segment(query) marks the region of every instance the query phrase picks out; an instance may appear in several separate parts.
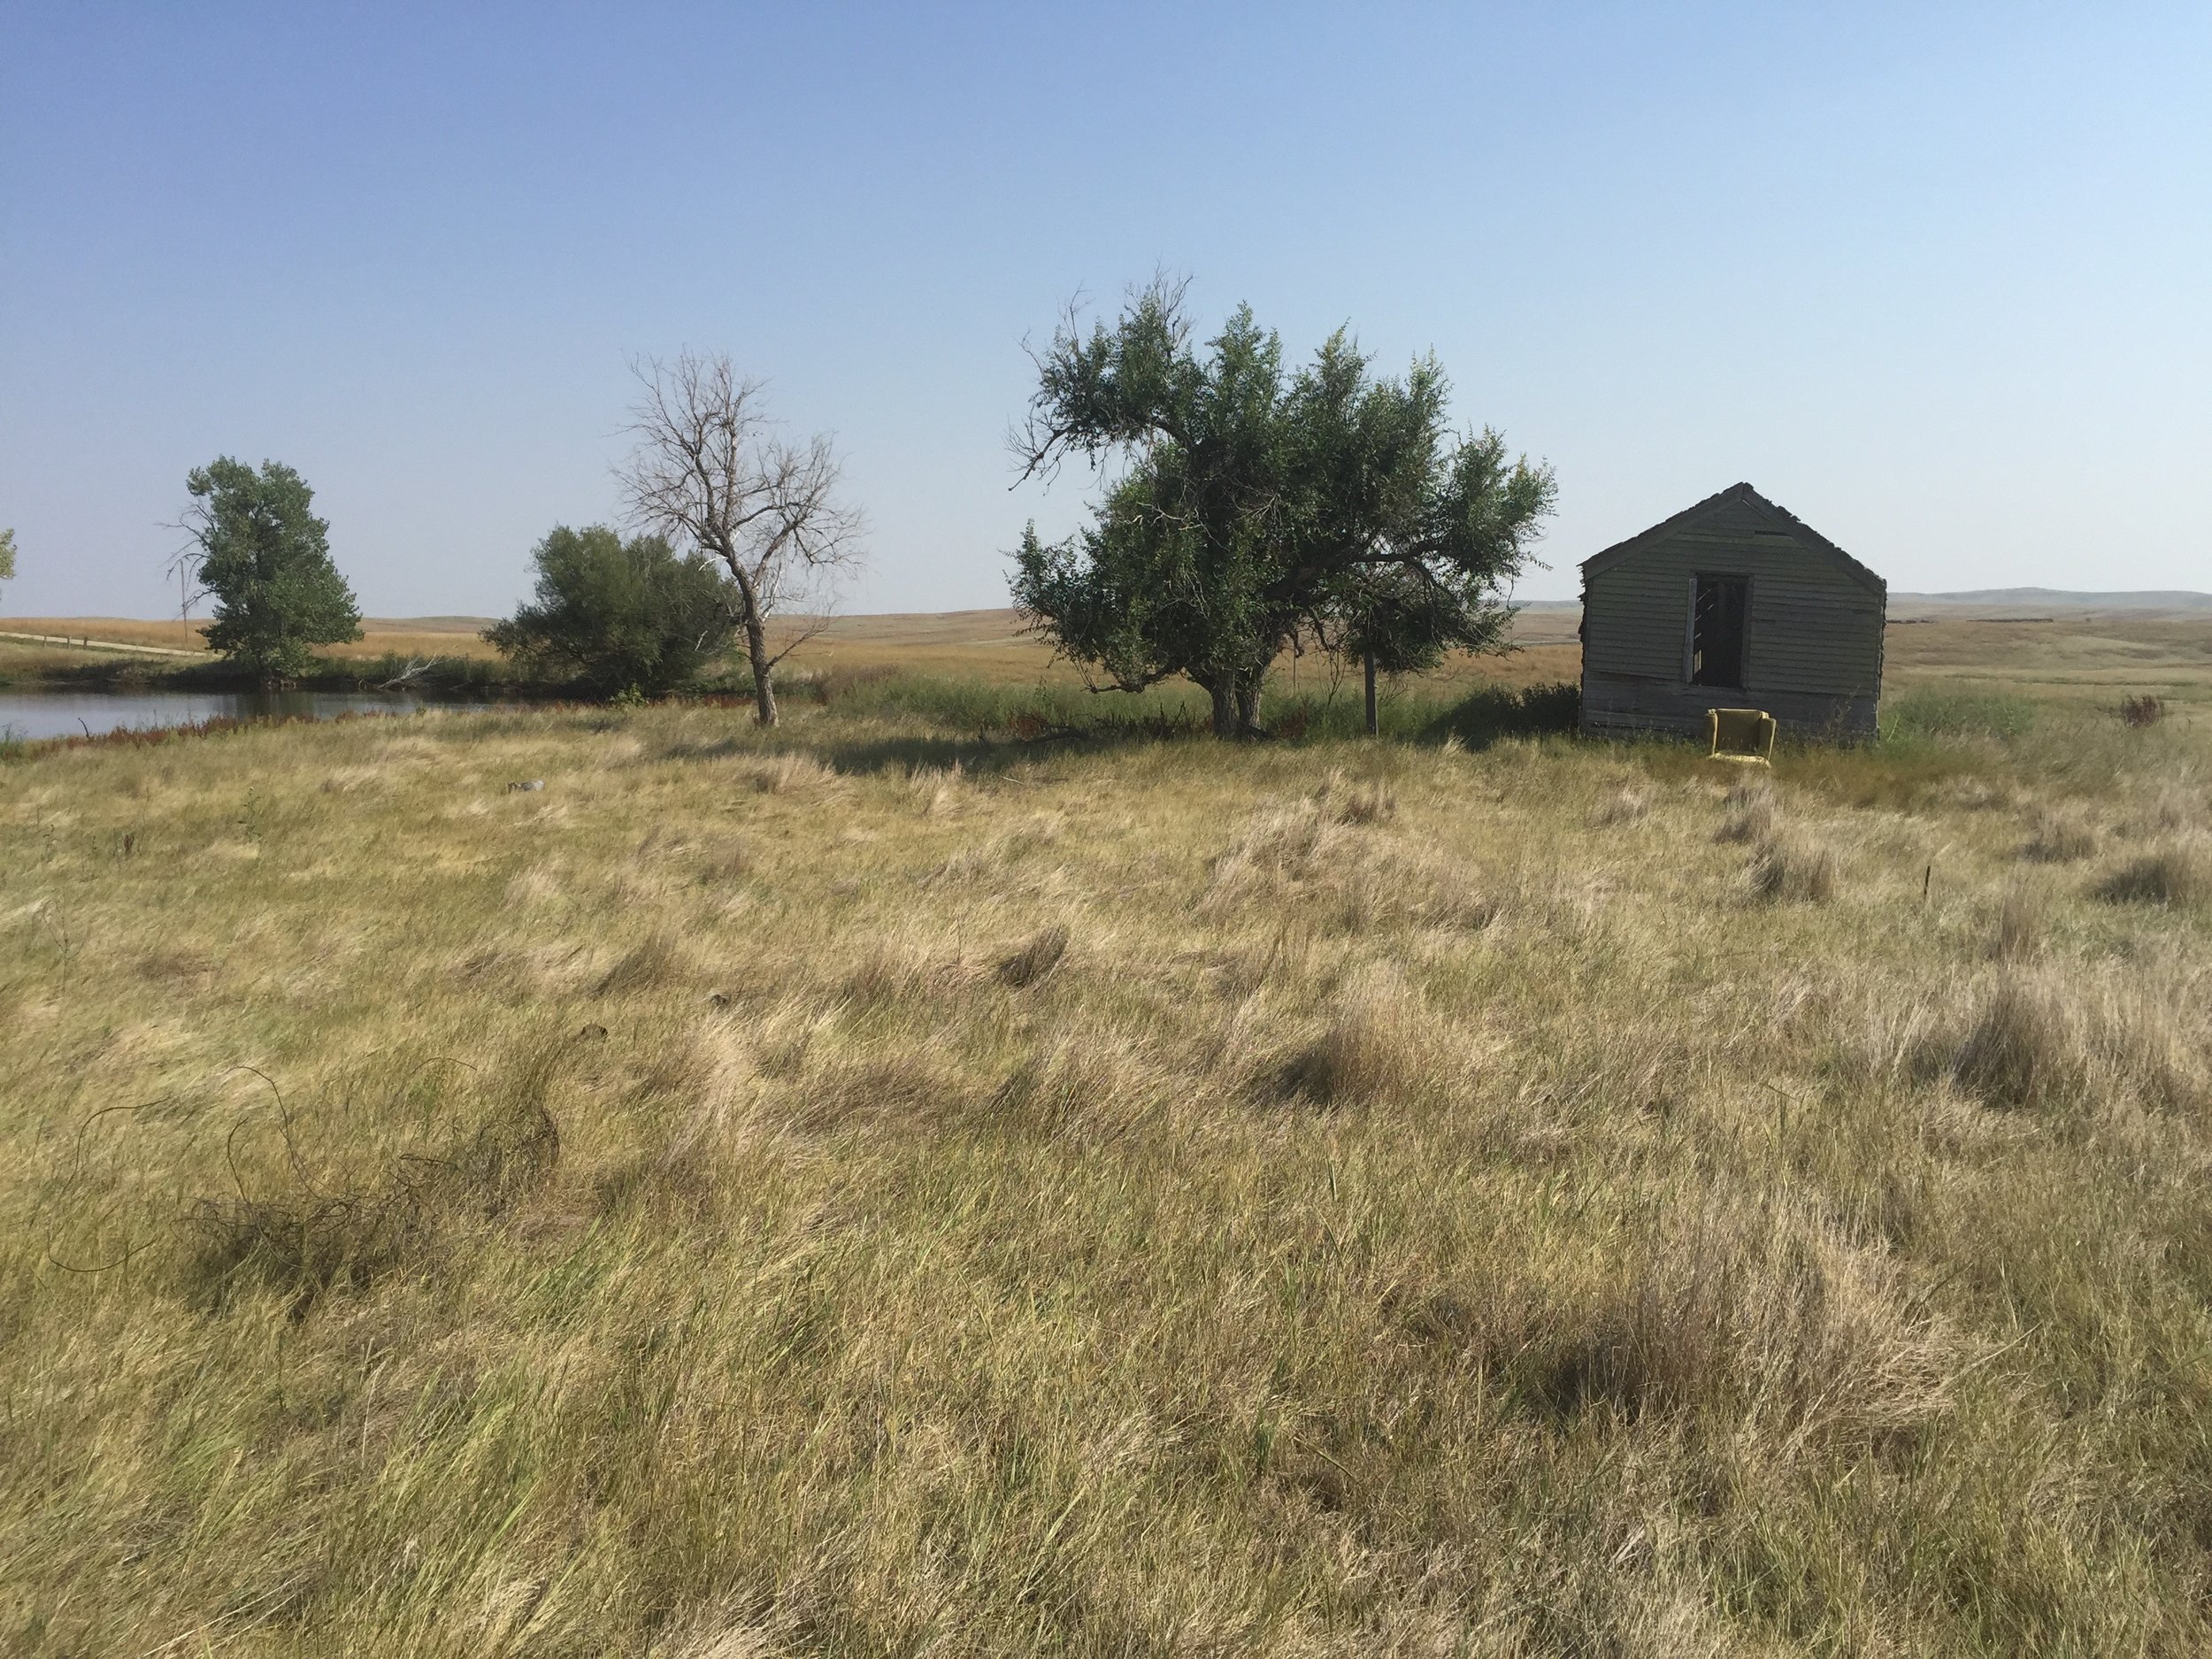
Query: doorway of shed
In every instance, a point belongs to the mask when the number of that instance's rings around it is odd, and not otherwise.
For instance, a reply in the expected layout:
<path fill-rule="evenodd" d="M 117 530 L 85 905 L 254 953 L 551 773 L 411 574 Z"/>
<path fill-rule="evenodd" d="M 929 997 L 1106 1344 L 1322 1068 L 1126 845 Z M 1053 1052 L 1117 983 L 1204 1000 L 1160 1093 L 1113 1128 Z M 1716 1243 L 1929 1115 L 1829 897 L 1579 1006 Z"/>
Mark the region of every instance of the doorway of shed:
<path fill-rule="evenodd" d="M 1699 576 L 1695 579 L 1692 623 L 1691 679 L 1692 685 L 1736 689 L 1742 687 L 1748 580 L 1744 577 Z"/>

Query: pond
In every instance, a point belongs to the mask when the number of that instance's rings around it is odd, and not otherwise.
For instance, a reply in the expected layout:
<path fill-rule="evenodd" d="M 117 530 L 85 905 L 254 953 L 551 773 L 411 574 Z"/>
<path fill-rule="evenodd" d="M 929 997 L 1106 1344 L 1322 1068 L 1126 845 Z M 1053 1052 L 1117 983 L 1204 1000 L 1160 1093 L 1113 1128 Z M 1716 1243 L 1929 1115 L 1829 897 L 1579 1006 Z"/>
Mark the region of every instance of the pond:
<path fill-rule="evenodd" d="M 296 691 L 94 691 L 0 690 L 0 741 L 27 741 L 196 725 L 211 720 L 272 718 L 327 718 L 356 711 L 405 715 L 433 706 L 449 709 L 481 709 L 488 703 L 436 701 L 405 695 Z"/>

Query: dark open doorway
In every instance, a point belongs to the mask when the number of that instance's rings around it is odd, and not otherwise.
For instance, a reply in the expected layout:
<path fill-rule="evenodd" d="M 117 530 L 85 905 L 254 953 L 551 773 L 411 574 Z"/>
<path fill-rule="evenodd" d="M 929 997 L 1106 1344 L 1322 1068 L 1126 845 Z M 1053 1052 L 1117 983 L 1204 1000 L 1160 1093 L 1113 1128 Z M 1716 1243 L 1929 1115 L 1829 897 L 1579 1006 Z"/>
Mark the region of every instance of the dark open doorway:
<path fill-rule="evenodd" d="M 1695 579 L 1691 649 L 1691 683 L 1697 686 L 1732 688 L 1742 687 L 1748 582 L 1747 578 L 1700 576 Z"/>

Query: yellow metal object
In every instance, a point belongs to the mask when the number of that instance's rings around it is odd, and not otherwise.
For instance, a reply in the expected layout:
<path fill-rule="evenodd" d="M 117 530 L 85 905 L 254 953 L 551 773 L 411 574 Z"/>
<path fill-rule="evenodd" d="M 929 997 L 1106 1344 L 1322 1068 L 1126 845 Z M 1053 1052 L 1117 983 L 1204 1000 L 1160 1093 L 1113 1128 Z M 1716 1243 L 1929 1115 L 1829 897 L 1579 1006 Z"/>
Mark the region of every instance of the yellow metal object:
<path fill-rule="evenodd" d="M 1740 764 L 1769 765 L 1778 724 L 1770 715 L 1758 710 L 1714 709 L 1709 710 L 1709 758 Z"/>

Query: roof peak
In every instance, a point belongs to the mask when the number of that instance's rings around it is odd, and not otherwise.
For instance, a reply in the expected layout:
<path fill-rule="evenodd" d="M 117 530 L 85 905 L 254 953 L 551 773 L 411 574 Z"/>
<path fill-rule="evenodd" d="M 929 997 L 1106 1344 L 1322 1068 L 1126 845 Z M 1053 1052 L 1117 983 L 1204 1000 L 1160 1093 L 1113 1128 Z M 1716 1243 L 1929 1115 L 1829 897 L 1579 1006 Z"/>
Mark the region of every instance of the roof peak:
<path fill-rule="evenodd" d="M 1586 578 L 1599 567 L 1607 566 L 1667 536 L 1687 528 L 1722 507 L 1746 501 L 1776 521 L 1778 527 L 1812 550 L 1827 555 L 1840 563 L 1856 580 L 1878 593 L 1886 595 L 1886 583 L 1881 577 L 1745 480 L 1740 480 L 1630 538 L 1606 548 L 1580 563 Z"/>

